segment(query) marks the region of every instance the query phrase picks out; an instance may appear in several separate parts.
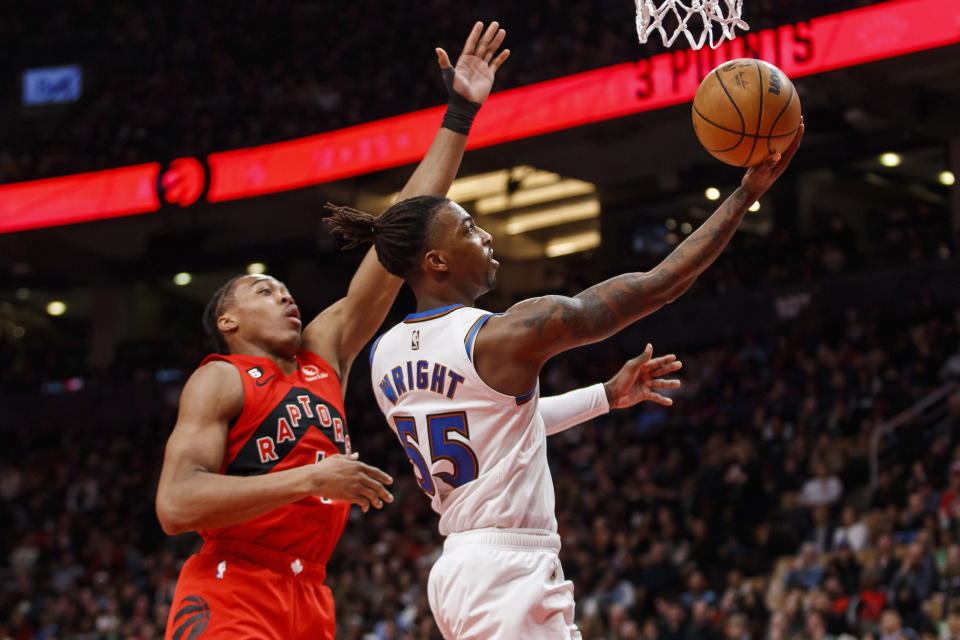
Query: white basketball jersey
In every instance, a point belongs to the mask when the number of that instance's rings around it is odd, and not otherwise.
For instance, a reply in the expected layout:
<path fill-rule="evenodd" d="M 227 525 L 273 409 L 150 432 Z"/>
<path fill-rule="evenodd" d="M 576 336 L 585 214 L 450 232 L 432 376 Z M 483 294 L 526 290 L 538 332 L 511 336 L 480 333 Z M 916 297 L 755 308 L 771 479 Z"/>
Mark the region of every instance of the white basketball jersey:
<path fill-rule="evenodd" d="M 433 509 L 440 514 L 441 535 L 488 527 L 557 530 L 554 490 L 546 455 L 546 435 L 543 420 L 538 412 L 539 384 L 527 395 L 518 397 L 502 394 L 485 385 L 473 367 L 473 351 L 476 335 L 492 313 L 461 304 L 412 314 L 379 338 L 371 348 L 371 376 L 377 402 L 408 456 L 422 490 L 430 497 Z"/>

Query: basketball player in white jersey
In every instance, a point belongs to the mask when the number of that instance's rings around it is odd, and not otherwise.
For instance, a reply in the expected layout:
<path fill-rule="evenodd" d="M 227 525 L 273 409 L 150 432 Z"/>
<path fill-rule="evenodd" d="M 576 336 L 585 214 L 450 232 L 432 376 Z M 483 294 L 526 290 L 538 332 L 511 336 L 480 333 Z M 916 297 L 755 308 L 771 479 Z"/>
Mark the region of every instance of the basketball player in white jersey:
<path fill-rule="evenodd" d="M 554 295 L 525 300 L 498 315 L 472 307 L 475 300 L 494 286 L 498 263 L 492 256 L 491 239 L 460 206 L 442 197 L 418 197 L 396 203 L 378 218 L 349 208 L 334 207 L 330 225 L 354 244 L 371 240 L 385 269 L 405 280 L 416 294 L 418 311 L 380 337 L 371 350 L 372 380 L 377 401 L 411 461 L 420 485 L 440 516 L 440 531 L 446 538 L 443 554 L 431 571 L 428 587 L 430 604 L 440 630 L 448 640 L 538 640 L 577 639 L 572 583 L 564 580 L 558 557 L 559 547 L 552 481 L 546 458 L 546 435 L 608 409 L 605 395 L 596 387 L 574 392 L 574 397 L 544 404 L 538 396 L 538 377 L 544 362 L 563 351 L 602 340 L 678 298 L 723 251 L 750 205 L 763 195 L 788 166 L 804 134 L 802 125 L 789 149 L 748 170 L 740 185 L 708 219 L 653 270 L 622 275 L 590 287 L 573 298 Z"/>

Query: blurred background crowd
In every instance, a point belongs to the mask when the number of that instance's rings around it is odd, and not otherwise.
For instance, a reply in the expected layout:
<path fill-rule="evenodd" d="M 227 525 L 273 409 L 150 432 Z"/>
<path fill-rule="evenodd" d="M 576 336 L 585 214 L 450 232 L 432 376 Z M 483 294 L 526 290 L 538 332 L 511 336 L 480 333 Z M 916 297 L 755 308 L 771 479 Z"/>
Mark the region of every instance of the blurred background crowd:
<path fill-rule="evenodd" d="M 613 413 L 550 439 L 549 454 L 556 484 L 565 571 L 576 584 L 579 623 L 589 639 L 758 638 L 954 638 L 960 627 L 960 385 L 940 399 L 933 414 L 918 413 L 882 442 L 877 452 L 878 471 L 871 477 L 871 436 L 878 427 L 946 384 L 960 382 L 960 308 L 908 297 L 894 306 L 858 311 L 850 308 L 826 319 L 827 331 L 779 330 L 686 349 L 678 338 L 684 384 L 674 407 L 644 406 Z M 23 416 L 6 429 L 0 480 L 3 632 L 10 638 L 160 638 L 180 563 L 198 544 L 193 534 L 166 539 L 155 520 L 152 501 L 164 441 L 174 420 L 177 383 L 163 385 L 144 376 L 102 393 L 148 399 L 112 413 L 79 410 L 62 421 Z M 396 502 L 381 512 L 361 515 L 357 509 L 330 566 L 328 581 L 336 594 L 341 637 L 367 640 L 436 639 L 425 596 L 425 578 L 441 544 L 428 503 L 418 489 L 402 452 L 370 401 L 363 377 L 351 386 L 347 404 L 353 440 L 364 457 L 397 477 Z M 560 359 L 543 372 L 544 395 L 605 379 L 643 346 L 639 328 L 590 350 L 587 357 Z M 19 400 L 57 401 L 64 396 L 26 396 Z"/>

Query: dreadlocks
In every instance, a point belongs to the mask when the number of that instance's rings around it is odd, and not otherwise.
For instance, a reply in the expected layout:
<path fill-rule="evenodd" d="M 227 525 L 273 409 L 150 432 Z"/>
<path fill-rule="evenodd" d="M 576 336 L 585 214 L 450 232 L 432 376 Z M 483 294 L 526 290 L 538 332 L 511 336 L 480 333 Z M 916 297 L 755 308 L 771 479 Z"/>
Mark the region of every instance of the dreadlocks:
<path fill-rule="evenodd" d="M 379 260 L 389 272 L 401 278 L 405 277 L 416 267 L 417 261 L 427 245 L 430 223 L 438 211 L 451 201 L 443 197 L 426 195 L 410 198 L 396 203 L 378 217 L 347 207 L 341 207 L 328 203 L 325 208 L 333 213 L 327 220 L 335 233 L 342 235 L 349 243 L 344 248 L 349 248 L 371 241 L 376 249 Z"/>
<path fill-rule="evenodd" d="M 226 306 L 231 303 L 235 283 L 245 276 L 239 275 L 232 278 L 216 291 L 208 303 L 203 314 L 202 323 L 206 333 L 217 353 L 222 354 L 229 354 L 229 349 L 223 335 L 217 327 L 217 321 Z"/>

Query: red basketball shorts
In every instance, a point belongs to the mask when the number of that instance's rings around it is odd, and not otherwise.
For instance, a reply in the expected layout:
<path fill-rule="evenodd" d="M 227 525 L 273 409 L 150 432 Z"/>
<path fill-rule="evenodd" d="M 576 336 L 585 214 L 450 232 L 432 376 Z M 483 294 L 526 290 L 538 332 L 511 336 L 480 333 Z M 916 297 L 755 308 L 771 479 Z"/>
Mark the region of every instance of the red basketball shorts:
<path fill-rule="evenodd" d="M 245 542 L 216 540 L 205 543 L 201 551 L 187 560 L 179 577 L 166 628 L 165 640 L 334 640 L 336 628 L 333 597 L 330 589 L 324 584 L 325 566 L 304 562 L 293 556 Z"/>

